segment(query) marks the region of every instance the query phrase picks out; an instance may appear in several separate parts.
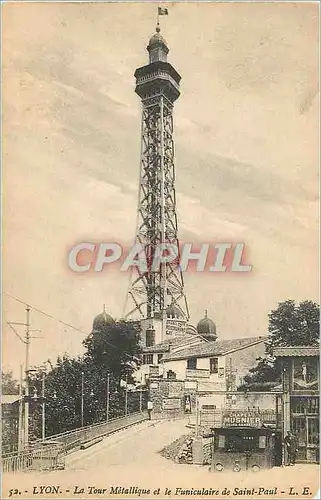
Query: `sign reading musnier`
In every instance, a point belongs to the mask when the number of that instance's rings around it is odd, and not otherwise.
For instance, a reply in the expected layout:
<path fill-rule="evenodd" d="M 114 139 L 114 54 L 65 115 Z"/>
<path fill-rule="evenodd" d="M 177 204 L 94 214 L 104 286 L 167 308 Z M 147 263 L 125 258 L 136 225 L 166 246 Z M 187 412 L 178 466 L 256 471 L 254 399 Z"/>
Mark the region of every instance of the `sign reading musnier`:
<path fill-rule="evenodd" d="M 252 410 L 236 411 L 230 411 L 227 413 L 223 413 L 222 424 L 225 427 L 239 427 L 243 426 L 256 427 L 261 427 L 265 423 L 273 423 L 275 420 L 275 414 L 273 410 L 251 411 Z"/>
<path fill-rule="evenodd" d="M 167 319 L 166 322 L 166 335 L 181 334 L 185 334 L 186 332 L 186 321 L 184 320 L 171 319 Z"/>

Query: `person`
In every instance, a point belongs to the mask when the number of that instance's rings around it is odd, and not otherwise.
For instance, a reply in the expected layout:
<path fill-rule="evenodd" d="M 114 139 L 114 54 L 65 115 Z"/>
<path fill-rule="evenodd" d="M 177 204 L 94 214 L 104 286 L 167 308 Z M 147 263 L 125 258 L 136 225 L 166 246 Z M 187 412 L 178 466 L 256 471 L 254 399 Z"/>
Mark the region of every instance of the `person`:
<path fill-rule="evenodd" d="M 287 435 L 284 439 L 284 443 L 287 451 L 287 465 L 290 466 L 294 466 L 296 462 L 297 453 L 298 451 L 297 444 L 297 440 L 295 435 L 290 432 L 292 431 L 287 431 Z"/>
<path fill-rule="evenodd" d="M 147 403 L 147 408 L 149 419 L 150 421 L 151 419 L 151 415 L 153 408 L 153 402 L 149 400 Z"/>

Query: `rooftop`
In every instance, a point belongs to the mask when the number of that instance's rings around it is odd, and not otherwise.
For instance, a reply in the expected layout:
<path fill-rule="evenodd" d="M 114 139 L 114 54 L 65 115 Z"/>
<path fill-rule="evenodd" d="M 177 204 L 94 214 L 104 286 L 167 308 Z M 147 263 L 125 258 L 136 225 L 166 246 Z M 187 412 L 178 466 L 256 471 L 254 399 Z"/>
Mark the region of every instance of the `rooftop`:
<path fill-rule="evenodd" d="M 149 347 L 144 347 L 143 350 L 144 353 L 150 353 L 155 352 L 164 353 L 169 351 L 170 347 L 174 350 L 180 346 L 184 346 L 184 344 L 188 344 L 196 341 L 204 344 L 209 342 L 200 335 L 194 334 L 186 334 L 184 335 L 179 335 L 170 339 L 154 345 Z M 191 350 L 191 347 L 187 348 Z"/>
<path fill-rule="evenodd" d="M 181 350 L 178 352 L 172 352 L 164 355 L 163 361 L 166 361 L 182 359 L 185 359 L 193 357 L 202 357 L 226 355 L 227 354 L 239 350 L 264 342 L 267 338 L 265 335 L 260 337 L 255 337 L 236 339 L 216 341 L 214 342 L 206 342 Z"/>
<path fill-rule="evenodd" d="M 297 357 L 314 356 L 318 356 L 320 355 L 320 351 L 319 347 L 307 346 L 293 346 L 289 347 L 280 347 L 273 349 L 273 355 L 276 357 Z"/>

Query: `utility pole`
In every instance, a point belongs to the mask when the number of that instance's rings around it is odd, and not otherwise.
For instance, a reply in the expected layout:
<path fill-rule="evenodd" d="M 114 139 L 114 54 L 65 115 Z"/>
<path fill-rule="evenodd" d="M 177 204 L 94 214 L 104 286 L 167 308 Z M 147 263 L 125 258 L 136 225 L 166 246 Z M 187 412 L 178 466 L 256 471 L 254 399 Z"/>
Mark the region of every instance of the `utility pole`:
<path fill-rule="evenodd" d="M 30 308 L 27 304 L 26 311 L 26 322 L 25 327 L 26 325 L 25 338 L 26 349 L 25 362 L 25 401 L 24 430 L 24 445 L 27 449 L 29 442 L 29 367 L 30 345 Z"/>
<path fill-rule="evenodd" d="M 42 441 L 46 440 L 45 439 L 45 371 L 43 371 L 42 374 Z"/>
<path fill-rule="evenodd" d="M 40 331 L 38 330 L 30 330 L 30 311 L 31 309 L 29 305 L 26 305 L 26 320 L 24 323 L 20 322 L 15 322 L 7 321 L 7 323 L 12 330 L 13 330 L 15 334 L 26 347 L 25 354 L 25 393 L 23 397 L 22 392 L 22 366 L 21 369 L 21 381 L 20 385 L 21 403 L 19 409 L 19 431 L 20 439 L 19 449 L 27 448 L 29 443 L 29 376 L 30 370 L 29 366 L 30 350 L 30 345 L 31 341 L 30 332 L 33 331 Z M 13 325 L 20 325 L 25 327 L 25 339 L 22 338 L 16 330 Z M 40 337 L 31 337 L 34 338 L 42 338 Z"/>

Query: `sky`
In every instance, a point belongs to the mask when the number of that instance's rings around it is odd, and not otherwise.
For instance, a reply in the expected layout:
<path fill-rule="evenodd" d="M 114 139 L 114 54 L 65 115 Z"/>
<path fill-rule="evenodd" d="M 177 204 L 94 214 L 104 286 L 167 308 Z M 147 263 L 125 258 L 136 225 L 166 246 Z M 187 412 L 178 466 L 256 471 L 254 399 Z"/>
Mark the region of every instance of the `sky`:
<path fill-rule="evenodd" d="M 193 325 L 203 317 L 205 308 L 216 324 L 219 340 L 267 334 L 268 312 L 286 299 L 318 301 L 318 118 L 319 103 L 318 80 L 318 3 L 248 3 L 166 4 L 170 14 L 161 18 L 161 29 L 170 49 L 168 60 L 182 76 L 181 95 L 174 108 L 177 204 L 180 241 L 193 243 L 242 241 L 246 243 L 248 261 L 253 267 L 251 274 L 185 274 L 186 292 Z M 134 89 L 135 68 L 148 63 L 147 44 L 155 30 L 156 6 L 150 3 L 99 3 L 93 4 L 45 3 L 23 4 L 16 2 L 2 6 L 3 30 L 3 273 L 3 291 L 82 330 L 78 331 L 31 310 L 31 330 L 40 330 L 31 343 L 31 364 L 38 364 L 65 352 L 73 356 L 81 352 L 81 342 L 91 330 L 93 318 L 105 307 L 115 319 L 121 316 L 128 285 L 128 274 L 107 270 L 103 273 L 75 274 L 67 268 L 67 252 L 78 241 L 132 243 L 135 234 L 139 174 L 141 105 Z M 17 372 L 24 361 L 24 346 L 5 321 L 25 322 L 24 305 L 3 295 L 3 366 Z M 18 333 L 24 335 L 24 325 L 16 325 Z"/>

